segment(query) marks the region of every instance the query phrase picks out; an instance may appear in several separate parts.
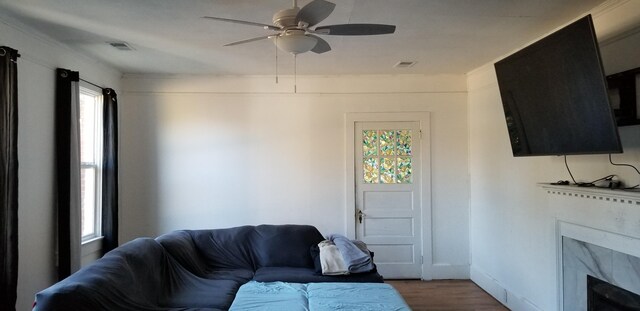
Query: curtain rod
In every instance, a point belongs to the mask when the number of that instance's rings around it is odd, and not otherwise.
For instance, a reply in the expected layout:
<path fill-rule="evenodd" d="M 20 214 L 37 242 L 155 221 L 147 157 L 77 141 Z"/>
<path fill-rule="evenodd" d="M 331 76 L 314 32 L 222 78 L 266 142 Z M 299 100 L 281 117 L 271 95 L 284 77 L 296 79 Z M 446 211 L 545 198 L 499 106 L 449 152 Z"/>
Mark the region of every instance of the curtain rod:
<path fill-rule="evenodd" d="M 106 89 L 102 87 L 89 81 L 85 80 L 81 78 L 79 80 L 91 85 L 96 87 L 102 90 L 104 89 Z"/>

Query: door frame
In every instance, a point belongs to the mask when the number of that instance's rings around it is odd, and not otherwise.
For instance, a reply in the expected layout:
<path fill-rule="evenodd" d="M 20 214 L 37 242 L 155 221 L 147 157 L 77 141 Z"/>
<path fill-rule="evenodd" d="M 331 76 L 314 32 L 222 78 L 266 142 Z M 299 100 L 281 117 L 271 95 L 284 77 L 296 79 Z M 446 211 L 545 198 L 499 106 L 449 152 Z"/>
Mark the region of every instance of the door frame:
<path fill-rule="evenodd" d="M 356 237 L 355 215 L 356 211 L 356 193 L 355 150 L 356 146 L 355 137 L 356 122 L 420 122 L 420 133 L 421 155 L 419 161 L 421 161 L 421 199 L 418 205 L 421 209 L 421 216 L 422 266 L 421 280 L 431 280 L 433 263 L 432 254 L 432 228 L 431 185 L 431 159 L 430 136 L 430 112 L 366 112 L 364 113 L 345 113 L 345 121 L 346 137 L 345 142 L 346 186 L 345 223 L 347 236 L 352 239 Z"/>

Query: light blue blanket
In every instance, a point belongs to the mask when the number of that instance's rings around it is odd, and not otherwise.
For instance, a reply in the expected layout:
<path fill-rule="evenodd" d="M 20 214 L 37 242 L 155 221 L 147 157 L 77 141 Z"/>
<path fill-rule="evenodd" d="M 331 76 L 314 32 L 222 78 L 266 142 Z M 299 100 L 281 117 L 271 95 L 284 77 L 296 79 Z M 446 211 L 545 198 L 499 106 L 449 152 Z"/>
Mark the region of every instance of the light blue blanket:
<path fill-rule="evenodd" d="M 365 311 L 409 311 L 411 310 L 404 300 L 399 294 L 391 285 L 382 283 L 308 283 L 309 311 L 316 311 L 352 310 Z"/>
<path fill-rule="evenodd" d="M 338 310 L 371 311 L 407 311 L 411 310 L 401 296 L 391 285 L 382 283 L 310 283 L 304 284 L 279 282 L 263 283 L 252 281 L 241 286 L 229 310 L 234 311 L 246 310 L 311 311 L 331 311 Z"/>
<path fill-rule="evenodd" d="M 309 311 L 309 304 L 307 296 L 307 284 L 276 282 L 265 283 L 250 281 L 240 287 L 232 304 L 229 311 L 237 310 L 235 311 L 245 310 L 249 311 L 253 310 L 258 311 L 279 311 L 288 310 L 295 311 L 299 310 L 304 311 Z"/>
<path fill-rule="evenodd" d="M 356 244 L 346 237 L 338 234 L 330 234 L 327 239 L 333 242 L 339 250 L 350 273 L 362 273 L 372 271 L 374 268 L 372 259 L 369 253 L 359 248 Z"/>

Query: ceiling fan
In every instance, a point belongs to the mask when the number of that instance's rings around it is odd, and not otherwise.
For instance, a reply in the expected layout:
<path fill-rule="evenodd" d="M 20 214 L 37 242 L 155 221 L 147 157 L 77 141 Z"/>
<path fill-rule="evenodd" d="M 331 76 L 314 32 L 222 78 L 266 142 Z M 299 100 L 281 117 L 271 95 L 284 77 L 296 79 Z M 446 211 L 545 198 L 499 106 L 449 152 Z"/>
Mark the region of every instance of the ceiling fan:
<path fill-rule="evenodd" d="M 323 0 L 314 0 L 300 9 L 297 5 L 297 0 L 293 0 L 293 8 L 281 10 L 273 15 L 273 25 L 264 24 L 260 23 L 219 17 L 205 16 L 203 18 L 226 22 L 263 27 L 266 30 L 272 30 L 277 32 L 268 35 L 234 42 L 224 45 L 229 46 L 242 44 L 260 40 L 273 38 L 277 47 L 284 51 L 294 54 L 303 53 L 309 51 L 320 54 L 331 50 L 329 43 L 316 35 L 328 35 L 353 36 L 391 34 L 395 32 L 396 25 L 372 24 L 343 24 L 323 26 L 311 28 L 327 18 L 334 10 L 336 4 Z"/>

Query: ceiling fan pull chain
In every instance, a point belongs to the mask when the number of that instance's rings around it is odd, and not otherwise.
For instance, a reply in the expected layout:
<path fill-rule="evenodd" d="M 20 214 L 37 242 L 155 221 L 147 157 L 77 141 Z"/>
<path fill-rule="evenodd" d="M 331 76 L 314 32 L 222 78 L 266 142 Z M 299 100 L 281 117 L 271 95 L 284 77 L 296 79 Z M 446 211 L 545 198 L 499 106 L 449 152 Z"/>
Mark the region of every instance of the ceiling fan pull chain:
<path fill-rule="evenodd" d="M 277 85 L 278 83 L 278 48 L 277 46 L 278 36 L 275 37 L 276 42 L 275 47 L 275 79 Z"/>
<path fill-rule="evenodd" d="M 297 54 L 294 54 L 294 93 L 297 93 Z"/>

